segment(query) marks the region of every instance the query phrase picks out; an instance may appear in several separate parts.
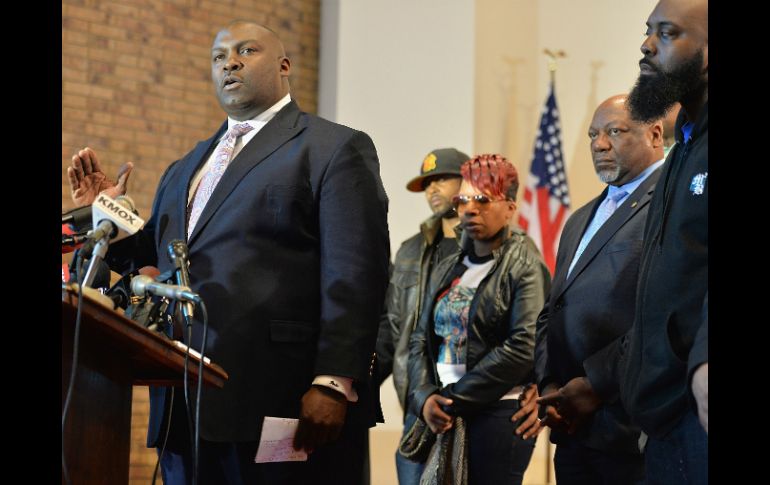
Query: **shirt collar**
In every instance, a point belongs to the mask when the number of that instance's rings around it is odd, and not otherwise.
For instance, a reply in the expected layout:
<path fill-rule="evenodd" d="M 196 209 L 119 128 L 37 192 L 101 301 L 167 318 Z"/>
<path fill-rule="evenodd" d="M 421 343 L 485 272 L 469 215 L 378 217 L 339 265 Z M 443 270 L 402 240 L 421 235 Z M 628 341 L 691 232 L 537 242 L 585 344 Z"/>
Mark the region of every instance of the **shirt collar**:
<path fill-rule="evenodd" d="M 682 125 L 681 129 L 683 136 L 683 140 L 687 143 L 691 137 L 692 132 L 694 127 L 693 123 L 688 121 Z"/>
<path fill-rule="evenodd" d="M 635 178 L 632 180 L 621 186 L 617 186 L 609 185 L 608 196 L 614 195 L 617 191 L 625 191 L 629 195 L 635 191 L 638 186 L 642 184 L 651 173 L 661 166 L 664 162 L 666 158 L 662 158 L 648 167 Z"/>
<path fill-rule="evenodd" d="M 243 123 L 247 123 L 257 130 L 258 130 L 266 124 L 285 106 L 291 102 L 291 96 L 289 92 L 285 96 L 269 108 L 250 120 L 240 121 L 228 117 L 228 129 L 232 128 L 232 126 Z"/>

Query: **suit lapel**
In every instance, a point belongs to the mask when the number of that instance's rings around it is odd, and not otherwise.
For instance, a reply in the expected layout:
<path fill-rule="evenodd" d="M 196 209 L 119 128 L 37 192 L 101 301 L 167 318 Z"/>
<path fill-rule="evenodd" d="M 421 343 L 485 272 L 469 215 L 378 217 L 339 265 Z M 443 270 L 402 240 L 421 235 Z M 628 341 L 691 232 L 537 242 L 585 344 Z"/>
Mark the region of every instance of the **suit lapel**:
<path fill-rule="evenodd" d="M 573 259 L 583 234 L 591 220 L 607 189 L 606 190 L 591 202 L 592 206 L 591 210 L 580 211 L 574 214 L 570 221 L 570 232 L 565 234 L 561 242 L 560 240 L 559 252 L 563 254 L 564 261 L 557 261 L 557 265 L 564 266 L 563 270 L 558 272 L 552 286 L 552 294 L 559 296 L 567 278 L 567 270 Z"/>
<path fill-rule="evenodd" d="M 291 101 L 269 122 L 258 132 L 230 163 L 207 203 L 189 239 L 188 244 L 192 244 L 199 234 L 205 227 L 213 215 L 249 171 L 264 160 L 281 146 L 301 132 L 305 127 L 298 124 L 300 112 L 295 102 Z"/>
<path fill-rule="evenodd" d="M 657 169 L 638 187 L 599 229 L 588 244 L 575 265 L 565 283 L 564 290 L 566 290 L 572 282 L 626 222 L 631 219 L 649 202 L 661 170 Z"/>

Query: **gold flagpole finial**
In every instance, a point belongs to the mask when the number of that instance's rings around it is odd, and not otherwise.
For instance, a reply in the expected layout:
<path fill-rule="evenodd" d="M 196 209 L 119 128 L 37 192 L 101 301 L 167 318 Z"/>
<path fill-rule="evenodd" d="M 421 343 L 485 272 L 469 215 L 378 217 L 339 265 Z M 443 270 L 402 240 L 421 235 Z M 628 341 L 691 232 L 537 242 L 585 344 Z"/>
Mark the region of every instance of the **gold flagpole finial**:
<path fill-rule="evenodd" d="M 549 58 L 548 65 L 548 69 L 550 73 L 551 80 L 552 84 L 554 82 L 555 72 L 557 69 L 557 58 L 566 58 L 566 54 L 563 50 L 553 51 L 547 48 L 543 51 Z"/>

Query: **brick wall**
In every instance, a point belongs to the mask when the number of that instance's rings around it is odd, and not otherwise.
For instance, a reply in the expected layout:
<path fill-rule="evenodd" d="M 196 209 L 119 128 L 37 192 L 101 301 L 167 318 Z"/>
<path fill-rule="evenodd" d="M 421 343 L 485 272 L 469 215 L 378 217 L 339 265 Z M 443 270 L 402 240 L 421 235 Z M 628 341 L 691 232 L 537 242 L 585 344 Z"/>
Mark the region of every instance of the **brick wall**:
<path fill-rule="evenodd" d="M 315 112 L 317 105 L 319 0 L 137 0 L 106 1 L 101 0 L 62 0 L 62 210 L 71 208 L 66 170 L 73 152 L 87 145 L 97 152 L 108 175 L 113 175 L 124 162 L 131 161 L 136 165 L 129 182 L 129 190 L 144 218 L 148 215 L 157 183 L 166 166 L 188 152 L 198 141 L 209 137 L 225 117 L 216 100 L 210 82 L 209 51 L 214 36 L 221 27 L 236 18 L 252 19 L 265 24 L 278 32 L 292 61 L 291 87 L 293 96 L 304 111 Z"/>
<path fill-rule="evenodd" d="M 224 25 L 236 18 L 250 19 L 267 25 L 278 33 L 292 62 L 291 88 L 293 97 L 304 111 L 316 112 L 317 104 L 319 16 L 319 0 L 62 0 L 62 211 L 71 208 L 66 170 L 75 151 L 87 145 L 96 151 L 108 176 L 113 176 L 124 162 L 133 161 L 135 166 L 129 181 L 129 193 L 134 199 L 142 217 L 147 218 L 158 181 L 165 168 L 190 150 L 198 141 L 209 137 L 225 118 L 215 98 L 210 81 L 209 52 L 214 35 Z M 150 483 L 156 453 L 144 447 L 148 405 L 146 388 L 134 388 L 130 483 Z"/>

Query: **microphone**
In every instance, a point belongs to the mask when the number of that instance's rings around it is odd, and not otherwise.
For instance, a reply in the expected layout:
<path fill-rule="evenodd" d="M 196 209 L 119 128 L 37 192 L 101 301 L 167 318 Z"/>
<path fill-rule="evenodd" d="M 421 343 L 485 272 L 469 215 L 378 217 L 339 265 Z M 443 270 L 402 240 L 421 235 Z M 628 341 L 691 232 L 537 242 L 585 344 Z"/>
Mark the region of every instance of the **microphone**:
<path fill-rule="evenodd" d="M 109 219 L 103 219 L 92 229 L 88 235 L 90 241 L 98 242 L 106 238 L 112 240 L 117 236 L 118 232 L 118 226 Z"/>
<path fill-rule="evenodd" d="M 154 279 L 155 278 L 161 275 L 159 269 L 153 266 L 144 266 L 138 270 L 138 274 L 148 276 Z"/>
<path fill-rule="evenodd" d="M 90 285 L 93 288 L 110 288 L 110 283 L 111 275 L 109 266 L 103 260 L 99 260 L 94 262 L 96 266 L 95 275 Z"/>
<path fill-rule="evenodd" d="M 103 240 L 110 242 L 117 241 L 134 234 L 144 225 L 144 220 L 137 216 L 133 201 L 130 197 L 122 195 L 114 199 L 104 194 L 99 194 L 90 208 L 92 215 L 92 231 L 88 234 L 89 239 L 82 248 L 86 255 L 90 255 L 96 245 Z"/>
<path fill-rule="evenodd" d="M 92 288 L 109 288 L 111 283 L 111 272 L 109 266 L 101 259 L 94 262 L 94 268 L 92 272 L 93 274 L 89 286 Z M 73 266 L 70 273 L 70 268 L 67 269 L 68 273 L 65 282 L 72 280 L 73 282 L 77 282 L 77 271 L 81 269 Z M 84 267 L 86 264 L 91 265 L 90 261 L 84 261 Z M 65 278 L 64 273 L 62 278 Z"/>
<path fill-rule="evenodd" d="M 62 225 L 69 225 L 75 233 L 84 232 L 93 229 L 93 212 L 92 205 L 88 205 L 81 207 L 75 208 L 61 215 L 61 221 Z M 135 214 L 138 215 L 134 202 L 128 195 L 120 195 L 115 198 L 115 201 Z"/>
<path fill-rule="evenodd" d="M 188 269 L 189 261 L 189 251 L 185 242 L 179 239 L 174 239 L 168 245 L 168 256 L 171 262 L 176 269 L 175 273 L 177 285 L 188 288 L 190 288 L 190 281 Z M 194 304 L 187 302 L 182 305 L 183 314 L 189 323 L 193 316 Z"/>
<path fill-rule="evenodd" d="M 133 270 L 120 281 L 114 288 L 116 293 L 120 294 L 121 298 L 125 296 L 125 300 L 129 303 L 124 308 L 126 317 L 147 328 L 162 331 L 167 321 L 166 314 L 166 309 L 170 301 L 166 299 L 153 300 L 149 298 L 137 297 L 133 296 L 131 288 L 131 280 L 139 275 L 144 275 L 149 277 L 154 280 L 155 277 L 160 276 L 160 272 L 156 267 L 146 266 L 137 270 Z M 114 296 L 107 292 L 111 297 Z"/>
<path fill-rule="evenodd" d="M 115 302 L 115 306 L 127 310 L 129 305 L 131 304 L 131 294 L 130 283 L 133 277 L 139 274 L 139 270 L 134 270 L 124 275 L 111 287 L 104 293 Z"/>
<path fill-rule="evenodd" d="M 176 285 L 171 285 L 155 282 L 151 277 L 144 275 L 136 275 L 131 282 L 131 289 L 133 293 L 140 297 L 144 297 L 148 294 L 189 302 L 199 302 L 201 297 L 188 288 Z"/>
<path fill-rule="evenodd" d="M 64 254 L 72 252 L 80 247 L 87 239 L 87 237 L 84 232 L 75 232 L 66 224 L 62 224 L 61 229 L 61 240 L 62 242 L 61 253 Z"/>
<path fill-rule="evenodd" d="M 144 267 L 137 270 L 135 269 L 121 276 L 108 270 L 110 283 L 115 282 L 104 294 L 109 297 L 115 302 L 115 306 L 126 310 L 132 303 L 131 280 L 139 274 L 153 275 L 157 276 L 161 273 L 155 267 Z M 112 275 L 118 277 L 116 280 L 112 278 Z M 106 263 L 102 263 L 106 268 Z"/>
<path fill-rule="evenodd" d="M 76 208 L 62 214 L 62 225 L 69 224 L 75 232 L 83 232 L 92 228 L 92 211 L 91 206 L 85 206 Z"/>
<path fill-rule="evenodd" d="M 97 197 L 91 207 L 93 228 L 88 234 L 89 239 L 84 243 L 81 249 L 82 258 L 91 258 L 91 263 L 83 280 L 83 286 L 90 286 L 93 279 L 94 262 L 104 258 L 110 241 L 122 239 L 137 232 L 145 222 L 135 214 L 133 202 L 130 198 L 123 196 L 118 197 L 119 201 L 101 193 Z"/>

